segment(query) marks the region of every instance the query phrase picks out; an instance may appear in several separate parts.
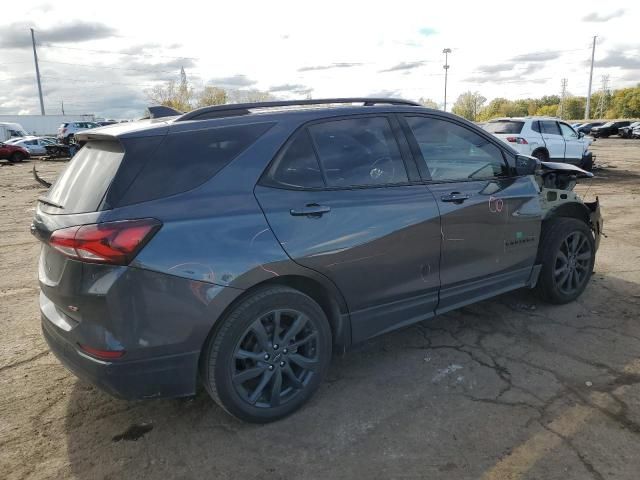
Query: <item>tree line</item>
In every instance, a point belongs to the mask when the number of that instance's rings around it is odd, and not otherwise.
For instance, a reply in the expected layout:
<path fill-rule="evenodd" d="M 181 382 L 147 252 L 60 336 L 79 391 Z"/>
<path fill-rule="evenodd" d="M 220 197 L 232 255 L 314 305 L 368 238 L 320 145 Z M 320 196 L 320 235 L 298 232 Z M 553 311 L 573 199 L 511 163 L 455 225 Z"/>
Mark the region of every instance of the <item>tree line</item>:
<path fill-rule="evenodd" d="M 453 106 L 452 112 L 472 121 L 484 121 L 498 117 L 515 117 L 535 115 L 557 117 L 568 120 L 575 120 L 584 119 L 586 103 L 586 97 L 568 95 L 563 99 L 557 95 L 548 95 L 538 98 L 531 98 L 515 100 L 510 100 L 502 97 L 496 98 L 487 103 L 487 99 L 478 92 L 467 91 L 459 96 Z M 591 96 L 590 109 L 590 115 L 593 119 L 640 118 L 640 84 L 634 87 L 620 89 L 605 93 L 599 92 L 595 93 Z M 420 99 L 425 104 L 432 101 Z"/>

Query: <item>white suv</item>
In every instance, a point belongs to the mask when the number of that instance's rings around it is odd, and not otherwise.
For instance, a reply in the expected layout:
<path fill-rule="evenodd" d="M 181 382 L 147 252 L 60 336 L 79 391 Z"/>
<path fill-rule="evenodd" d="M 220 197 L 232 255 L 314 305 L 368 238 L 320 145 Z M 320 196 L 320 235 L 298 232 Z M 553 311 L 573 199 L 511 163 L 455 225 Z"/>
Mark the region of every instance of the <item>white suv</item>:
<path fill-rule="evenodd" d="M 533 156 L 543 161 L 557 161 L 576 165 L 590 171 L 593 165 L 592 154 L 588 150 L 593 139 L 575 131 L 569 124 L 553 118 L 539 117 L 523 117 L 521 118 L 506 118 L 494 119 L 484 124 L 483 128 L 514 148 L 522 154 Z"/>
<path fill-rule="evenodd" d="M 57 139 L 61 142 L 65 144 L 69 144 L 74 135 L 79 132 L 94 128 L 100 127 L 100 125 L 96 123 L 92 122 L 69 122 L 67 123 L 62 123 L 58 129 L 57 135 Z"/>

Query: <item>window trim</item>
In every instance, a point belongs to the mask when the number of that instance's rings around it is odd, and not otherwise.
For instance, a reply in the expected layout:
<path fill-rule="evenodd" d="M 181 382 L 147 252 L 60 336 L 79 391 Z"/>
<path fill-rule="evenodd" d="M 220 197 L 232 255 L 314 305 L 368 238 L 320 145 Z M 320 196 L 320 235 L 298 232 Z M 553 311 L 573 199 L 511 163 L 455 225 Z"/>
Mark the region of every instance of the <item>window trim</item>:
<path fill-rule="evenodd" d="M 406 119 L 408 117 L 417 117 L 428 118 L 443 121 L 469 130 L 483 138 L 498 149 L 502 157 L 503 162 L 509 174 L 500 176 L 494 179 L 517 178 L 513 168 L 509 163 L 504 148 L 496 142 L 496 138 L 481 129 L 474 126 L 471 128 L 466 124 L 444 116 L 424 113 L 405 113 L 398 114 L 398 119 L 402 127 L 413 154 L 415 162 L 422 177 L 422 183 L 427 185 L 432 184 L 466 183 L 470 182 L 485 181 L 491 179 L 462 179 L 440 180 L 434 180 L 431 176 L 427 163 L 423 156 L 416 138 L 409 124 Z"/>
<path fill-rule="evenodd" d="M 257 185 L 291 191 L 338 191 L 396 187 L 414 185 L 418 183 L 423 183 L 417 178 L 411 181 L 410 168 L 406 163 L 413 160 L 405 159 L 403 152 L 403 147 L 401 143 L 401 138 L 398 138 L 398 133 L 394 128 L 393 118 L 393 113 L 365 113 L 367 114 L 347 115 L 341 115 L 312 120 L 302 123 L 293 131 L 273 157 L 264 171 L 257 183 Z M 360 119 L 363 118 L 383 118 L 387 120 L 391 132 L 395 140 L 408 178 L 408 182 L 366 185 L 334 186 L 328 185 L 324 168 L 320 160 L 315 142 L 308 127 L 315 125 L 344 120 Z M 287 186 L 269 178 L 277 160 L 280 156 L 285 154 L 290 144 L 295 140 L 296 136 L 301 130 L 305 130 L 311 141 L 324 183 L 324 187 L 303 187 Z"/>

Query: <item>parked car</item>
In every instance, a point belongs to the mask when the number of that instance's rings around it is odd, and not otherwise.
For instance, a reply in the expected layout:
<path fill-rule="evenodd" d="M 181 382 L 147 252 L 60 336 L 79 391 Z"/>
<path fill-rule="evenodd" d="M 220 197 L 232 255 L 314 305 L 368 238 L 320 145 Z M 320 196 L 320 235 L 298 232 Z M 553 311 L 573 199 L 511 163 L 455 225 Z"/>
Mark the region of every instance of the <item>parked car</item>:
<path fill-rule="evenodd" d="M 591 128 L 591 135 L 596 138 L 606 138 L 612 135 L 617 135 L 619 128 L 629 126 L 631 122 L 629 121 L 611 121 L 599 126 Z"/>
<path fill-rule="evenodd" d="M 483 128 L 514 148 L 521 154 L 534 156 L 542 161 L 550 160 L 574 164 L 590 171 L 593 165 L 592 154 L 588 150 L 593 140 L 577 132 L 568 124 L 553 118 L 537 117 L 520 117 L 518 118 L 501 118 L 491 120 L 485 124 Z"/>
<path fill-rule="evenodd" d="M 99 127 L 101 126 L 97 123 L 91 122 L 70 122 L 66 123 L 62 123 L 59 128 L 57 134 L 57 140 L 64 144 L 69 144 L 73 139 L 76 134 L 83 131 Z"/>
<path fill-rule="evenodd" d="M 29 151 L 30 155 L 35 156 L 42 156 L 48 154 L 45 147 L 54 143 L 48 139 L 41 137 L 30 136 L 28 137 L 20 138 L 11 140 L 6 142 L 6 143 L 20 146 L 24 148 Z"/>
<path fill-rule="evenodd" d="M 631 138 L 640 138 L 640 126 L 636 127 L 632 130 Z"/>
<path fill-rule="evenodd" d="M 20 124 L 14 123 L 0 122 L 0 142 L 4 142 L 14 138 L 26 137 L 28 134 Z"/>
<path fill-rule="evenodd" d="M 631 138 L 633 129 L 637 127 L 640 127 L 640 121 L 636 121 L 625 127 L 620 127 L 618 130 L 618 135 L 623 138 Z"/>
<path fill-rule="evenodd" d="M 100 126 L 106 126 L 111 125 L 119 123 L 118 122 L 114 120 L 104 120 L 106 121 L 101 121 L 95 122 Z"/>
<path fill-rule="evenodd" d="M 538 162 L 460 117 L 403 100 L 363 98 L 269 102 L 205 107 L 168 120 L 151 119 L 77 133 L 77 139 L 87 142 L 38 204 L 31 230 L 43 242 L 39 275 L 43 334 L 53 352 L 71 371 L 119 397 L 144 398 L 193 395 L 200 381 L 214 400 L 228 412 L 246 421 L 268 422 L 291 414 L 312 396 L 327 372 L 333 351 L 513 289 L 534 286 L 542 299 L 561 305 L 579 298 L 590 279 L 602 228 L 598 202 L 584 203 L 572 190 L 578 178 L 593 176 L 575 165 Z"/>
<path fill-rule="evenodd" d="M 581 133 L 585 135 L 590 135 L 591 129 L 594 127 L 603 125 L 606 122 L 587 122 L 589 123 L 584 123 L 579 126 L 579 127 L 575 128 L 576 132 Z"/>
<path fill-rule="evenodd" d="M 18 145 L 14 145 L 6 143 L 0 143 L 0 159 L 5 159 L 12 163 L 20 162 L 30 157 L 29 151 L 23 147 Z"/>
<path fill-rule="evenodd" d="M 575 123 L 571 124 L 571 127 L 575 130 L 577 131 L 578 128 L 584 124 L 582 123 Z"/>

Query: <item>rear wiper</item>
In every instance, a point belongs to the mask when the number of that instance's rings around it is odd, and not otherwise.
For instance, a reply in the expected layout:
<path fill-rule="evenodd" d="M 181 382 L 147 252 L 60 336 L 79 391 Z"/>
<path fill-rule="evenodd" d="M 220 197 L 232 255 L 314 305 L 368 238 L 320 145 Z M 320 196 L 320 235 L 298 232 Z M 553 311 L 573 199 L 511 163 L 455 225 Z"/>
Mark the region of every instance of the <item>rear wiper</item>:
<path fill-rule="evenodd" d="M 42 203 L 61 209 L 63 209 L 65 208 L 61 205 L 56 203 L 49 200 L 44 197 L 39 197 L 37 200 Z"/>

